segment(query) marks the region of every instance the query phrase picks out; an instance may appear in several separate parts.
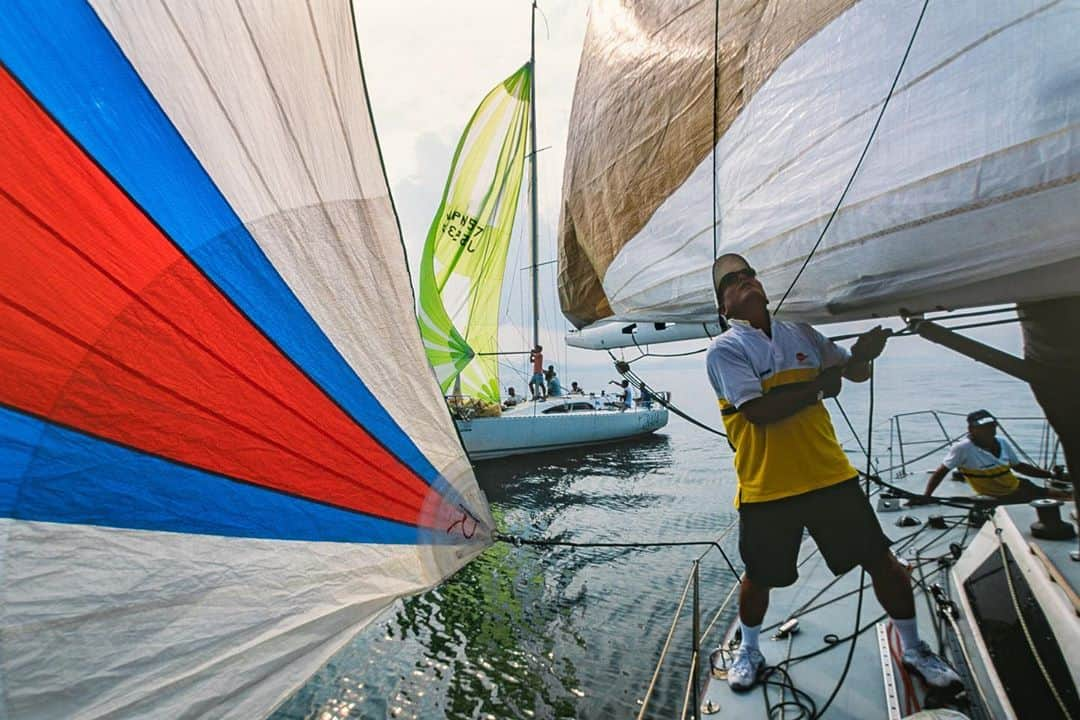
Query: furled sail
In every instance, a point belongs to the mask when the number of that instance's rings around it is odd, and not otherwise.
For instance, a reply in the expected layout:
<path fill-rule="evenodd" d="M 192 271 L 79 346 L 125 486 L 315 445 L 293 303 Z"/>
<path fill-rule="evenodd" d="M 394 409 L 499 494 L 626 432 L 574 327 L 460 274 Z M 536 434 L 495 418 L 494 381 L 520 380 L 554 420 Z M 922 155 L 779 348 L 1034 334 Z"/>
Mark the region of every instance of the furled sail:
<path fill-rule="evenodd" d="M 1080 55 L 1080 3 L 1051 0 L 965 0 L 930 3 L 915 34 L 923 0 L 739 0 L 716 3 L 693 0 L 595 0 L 575 89 L 564 178 L 559 257 L 560 298 L 565 315 L 580 328 L 606 318 L 643 321 L 705 322 L 715 320 L 709 268 L 715 253 L 738 252 L 750 259 L 774 301 L 786 290 L 820 235 L 865 146 L 910 41 L 912 49 L 846 200 L 782 310 L 790 318 L 823 321 L 1066 296 L 1080 294 Z M 714 117 L 715 121 L 716 248 L 713 241 Z"/>
<path fill-rule="evenodd" d="M 0 13 L 0 718 L 263 717 L 393 599 L 431 586 L 487 547 L 493 522 L 423 353 L 401 240 L 372 124 L 349 1 L 258 0 L 37 2 L 11 0 Z"/>
<path fill-rule="evenodd" d="M 496 403 L 500 401 L 496 356 L 498 337 L 498 313 L 505 264 L 522 181 L 529 117 L 531 67 L 527 64 L 493 89 L 483 100 L 466 127 L 455 152 L 442 201 L 430 227 L 421 261 L 419 320 L 427 354 L 445 393 L 460 376 L 461 393 Z"/>

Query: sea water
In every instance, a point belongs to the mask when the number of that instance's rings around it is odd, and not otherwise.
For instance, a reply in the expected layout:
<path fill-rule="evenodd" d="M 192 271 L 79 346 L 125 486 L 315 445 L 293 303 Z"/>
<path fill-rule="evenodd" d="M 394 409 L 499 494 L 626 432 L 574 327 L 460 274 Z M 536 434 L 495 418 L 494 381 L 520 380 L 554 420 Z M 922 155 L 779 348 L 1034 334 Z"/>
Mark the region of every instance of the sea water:
<path fill-rule="evenodd" d="M 497 544 L 434 591 L 397 603 L 344 648 L 273 716 L 277 720 L 351 718 L 633 718 L 638 714 L 699 547 L 609 548 L 532 547 Z M 712 540 L 735 520 L 733 456 L 724 439 L 672 416 L 669 425 L 655 436 L 631 443 L 480 464 L 476 471 L 502 533 L 524 538 L 593 543 Z M 1001 417 L 1039 417 L 1039 409 L 1025 384 L 915 338 L 894 339 L 875 368 L 872 453 L 879 467 L 900 463 L 895 433 L 890 444 L 890 415 L 932 409 L 961 414 L 940 416 L 950 436 L 963 433 L 965 412 L 985 407 Z M 675 404 L 708 425 L 720 427 L 720 416 L 703 368 L 704 354 L 681 358 L 644 358 L 632 366 L 652 387 L 671 390 Z M 683 611 L 649 705 L 651 718 L 679 717 L 690 670 L 690 608 Z M 839 399 L 854 428 L 853 434 L 833 403 L 829 403 L 838 437 L 859 468 L 866 466 L 858 445 L 868 440 L 869 384 L 846 384 Z M 704 629 L 735 580 L 718 553 L 712 552 L 703 560 L 700 582 Z M 907 460 L 933 450 L 942 442 L 942 431 L 929 415 L 902 419 Z M 1053 445 L 1046 442 L 1041 420 L 1009 420 L 1002 425 L 1037 462 L 1048 462 Z M 596 367 L 562 371 L 565 386 L 572 380 L 597 391 L 617 376 L 613 370 Z M 1004 349 L 1019 352 L 1018 331 L 982 331 Z M 735 613 L 732 605 L 717 620 L 705 645 L 714 646 Z M 943 450 L 911 464 L 908 471 L 924 475 L 939 464 Z M 733 532 L 721 544 L 738 565 L 737 539 Z"/>

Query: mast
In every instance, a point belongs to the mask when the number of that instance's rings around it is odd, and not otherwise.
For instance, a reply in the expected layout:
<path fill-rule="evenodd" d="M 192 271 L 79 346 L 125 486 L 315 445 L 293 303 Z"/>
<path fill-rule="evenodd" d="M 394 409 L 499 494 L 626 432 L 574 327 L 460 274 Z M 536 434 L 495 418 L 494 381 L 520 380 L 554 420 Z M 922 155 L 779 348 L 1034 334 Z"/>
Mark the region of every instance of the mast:
<path fill-rule="evenodd" d="M 536 108 L 535 22 L 537 6 L 536 0 L 532 0 L 531 29 L 530 66 L 532 73 L 530 88 L 530 152 L 531 156 L 530 171 L 530 213 L 531 279 L 533 322 L 533 347 L 539 346 L 539 288 L 538 265 L 538 220 Z"/>

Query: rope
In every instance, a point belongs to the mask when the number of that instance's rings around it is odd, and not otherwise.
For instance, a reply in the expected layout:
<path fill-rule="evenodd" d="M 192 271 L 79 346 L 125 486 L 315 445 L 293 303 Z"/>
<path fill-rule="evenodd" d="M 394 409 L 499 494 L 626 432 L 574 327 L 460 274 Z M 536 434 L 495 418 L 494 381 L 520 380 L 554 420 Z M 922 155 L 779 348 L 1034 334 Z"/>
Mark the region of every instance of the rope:
<path fill-rule="evenodd" d="M 951 613 L 947 612 L 941 612 L 953 630 L 956 637 L 970 675 L 974 683 L 985 710 L 989 713 L 991 706 L 980 681 L 973 662 L 970 656 L 963 637 L 957 624 Z"/>
<path fill-rule="evenodd" d="M 660 657 L 642 702 L 642 707 L 637 716 L 637 720 L 643 720 L 657 682 L 663 662 L 669 649 L 672 638 L 683 608 L 685 605 L 687 595 L 691 586 L 693 576 L 691 574 L 688 578 L 683 590 L 682 595 L 677 605 L 675 613 L 661 652 Z"/>
<path fill-rule="evenodd" d="M 700 648 L 692 654 L 691 665 L 688 675 L 689 675 L 684 696 L 682 708 L 680 716 L 680 720 L 685 720 L 691 697 L 691 693 L 695 685 L 695 681 L 698 670 Z"/>
<path fill-rule="evenodd" d="M 641 354 L 636 360 L 645 357 L 674 358 L 690 356 L 702 353 L 707 351 L 709 347 L 706 347 L 687 352 L 666 354 L 662 353 L 653 353 L 642 347 L 637 341 L 636 334 L 631 333 L 631 337 L 634 343 L 635 348 L 637 348 Z"/>
<path fill-rule="evenodd" d="M 861 567 L 858 596 L 854 625 L 854 629 L 848 654 L 840 677 L 833 691 L 818 713 L 812 714 L 812 718 L 818 718 L 823 716 L 838 694 L 848 674 L 856 646 L 863 604 L 866 575 L 865 567 Z M 868 497 L 871 489 L 869 477 L 873 468 L 872 457 L 872 438 L 875 396 L 874 364 L 871 360 L 868 399 L 868 436 L 866 444 L 866 481 L 865 492 Z"/>
<path fill-rule="evenodd" d="M 542 539 L 531 539 L 497 533 L 492 536 L 495 541 L 508 543 L 517 546 L 600 548 L 646 548 L 692 546 L 714 546 L 723 554 L 722 550 L 715 540 L 697 541 L 662 541 L 640 542 L 579 542 Z"/>
<path fill-rule="evenodd" d="M 924 0 L 923 5 L 896 73 L 868 138 L 856 164 L 836 204 L 818 238 L 773 312 L 775 316 L 780 310 L 784 302 L 797 282 L 821 243 L 838 212 L 866 156 L 897 85 L 920 27 L 930 0 Z"/>
<path fill-rule="evenodd" d="M 647 711 L 651 696 L 670 645 L 673 634 L 685 603 L 686 596 L 693 579 L 693 571 L 688 576 L 681 599 L 677 606 L 668 635 L 662 648 L 648 688 L 638 715 L 638 720 L 642 719 Z M 727 526 L 714 541 L 707 543 L 723 552 L 719 544 L 738 524 L 737 518 Z M 737 583 L 729 594 L 725 604 L 730 599 L 738 585 Z M 696 560 L 699 562 L 709 551 L 711 546 Z"/>
<path fill-rule="evenodd" d="M 995 517 L 990 517 L 995 529 L 995 533 L 1013 607 L 1027 643 L 1039 669 L 1063 715 L 1067 720 L 1071 720 L 1071 715 L 1048 671 L 1039 653 L 1025 619 L 1017 596 L 1009 566 L 1009 560 L 1004 543 L 1001 538 L 1002 530 L 997 524 Z"/>
<path fill-rule="evenodd" d="M 712 143 L 712 248 L 714 261 L 718 255 L 718 202 L 717 155 L 719 115 L 719 10 L 720 4 L 719 0 L 714 1 L 714 19 L 713 90 Z"/>
<path fill-rule="evenodd" d="M 608 353 L 614 363 L 616 370 L 624 377 L 638 390 L 648 390 L 653 397 L 655 401 L 673 413 L 694 425 L 709 432 L 724 438 L 728 437 L 725 433 L 705 424 L 686 413 L 664 398 L 656 391 L 650 387 L 637 375 L 630 368 L 628 362 L 617 359 L 609 349 Z"/>

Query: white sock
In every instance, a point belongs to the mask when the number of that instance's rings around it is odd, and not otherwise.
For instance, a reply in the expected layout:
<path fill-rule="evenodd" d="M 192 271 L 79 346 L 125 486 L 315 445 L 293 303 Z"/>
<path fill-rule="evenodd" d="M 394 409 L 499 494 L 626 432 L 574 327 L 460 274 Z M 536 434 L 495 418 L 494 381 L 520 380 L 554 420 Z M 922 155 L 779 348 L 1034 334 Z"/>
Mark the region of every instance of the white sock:
<path fill-rule="evenodd" d="M 889 618 L 896 628 L 900 636 L 902 646 L 904 651 L 916 646 L 920 641 L 917 624 L 917 619 L 914 617 L 906 619 Z"/>
<path fill-rule="evenodd" d="M 747 625 L 740 620 L 741 638 L 741 647 L 755 649 L 759 649 L 759 636 L 761 625 L 751 627 Z"/>

